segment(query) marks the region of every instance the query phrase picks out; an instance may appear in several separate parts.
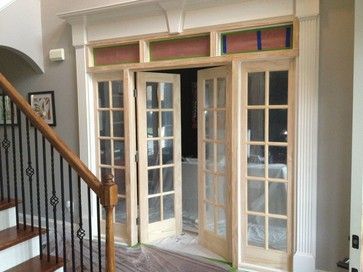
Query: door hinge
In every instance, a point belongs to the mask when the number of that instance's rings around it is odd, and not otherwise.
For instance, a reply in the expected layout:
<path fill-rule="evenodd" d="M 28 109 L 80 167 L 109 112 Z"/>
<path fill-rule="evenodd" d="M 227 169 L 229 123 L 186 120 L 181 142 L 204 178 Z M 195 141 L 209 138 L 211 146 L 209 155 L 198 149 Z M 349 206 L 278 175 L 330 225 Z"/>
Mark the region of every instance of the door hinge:
<path fill-rule="evenodd" d="M 357 235 L 352 235 L 352 247 L 355 249 L 359 249 L 359 236 Z"/>
<path fill-rule="evenodd" d="M 140 152 L 136 151 L 135 158 L 135 162 L 139 162 L 139 153 Z"/>
<path fill-rule="evenodd" d="M 137 96 L 137 89 L 134 89 L 133 92 L 134 97 L 136 98 Z"/>

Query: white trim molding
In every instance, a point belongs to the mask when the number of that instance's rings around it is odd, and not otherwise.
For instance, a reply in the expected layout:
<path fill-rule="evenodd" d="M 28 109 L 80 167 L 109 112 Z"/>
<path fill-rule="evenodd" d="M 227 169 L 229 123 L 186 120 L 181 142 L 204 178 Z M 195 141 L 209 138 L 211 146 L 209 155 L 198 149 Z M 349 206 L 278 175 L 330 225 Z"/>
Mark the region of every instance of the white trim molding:
<path fill-rule="evenodd" d="M 297 62 L 298 80 L 297 93 L 296 95 L 297 99 L 296 126 L 297 130 L 296 163 L 296 171 L 295 175 L 296 193 L 295 201 L 296 205 L 295 219 L 295 253 L 293 263 L 293 272 L 310 272 L 315 271 L 316 245 L 317 217 L 317 153 L 318 121 L 318 91 L 319 51 L 319 16 L 313 16 L 300 18 L 300 27 L 299 38 L 300 52 Z"/>

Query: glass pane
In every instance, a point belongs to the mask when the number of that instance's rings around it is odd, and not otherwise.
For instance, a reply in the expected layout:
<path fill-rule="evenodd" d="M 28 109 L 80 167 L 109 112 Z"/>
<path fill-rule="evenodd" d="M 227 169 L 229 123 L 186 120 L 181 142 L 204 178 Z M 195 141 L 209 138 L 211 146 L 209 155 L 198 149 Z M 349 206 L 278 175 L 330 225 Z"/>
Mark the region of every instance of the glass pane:
<path fill-rule="evenodd" d="M 150 140 L 151 141 L 147 141 L 147 145 L 148 161 L 148 166 L 160 165 L 159 150 L 159 142 Z"/>
<path fill-rule="evenodd" d="M 173 162 L 174 157 L 173 148 L 173 140 L 163 140 L 161 141 L 162 153 L 162 164 L 172 164 Z"/>
<path fill-rule="evenodd" d="M 146 107 L 149 109 L 155 109 L 159 108 L 158 95 L 158 83 L 154 82 L 147 82 L 146 85 Z"/>
<path fill-rule="evenodd" d="M 210 173 L 205 173 L 205 195 L 206 199 L 212 202 L 214 202 L 214 192 L 213 179 L 213 175 L 209 174 Z"/>
<path fill-rule="evenodd" d="M 206 203 L 206 210 L 205 227 L 206 229 L 214 232 L 214 208 L 212 204 Z"/>
<path fill-rule="evenodd" d="M 270 72 L 269 99 L 269 104 L 272 105 L 287 105 L 288 103 L 288 71 L 273 71 L 275 72 Z"/>
<path fill-rule="evenodd" d="M 116 137 L 124 137 L 124 115 L 122 111 L 113 111 L 113 136 Z"/>
<path fill-rule="evenodd" d="M 263 145 L 247 145 L 248 166 L 248 168 L 247 172 L 248 176 L 263 177 L 265 176 L 265 163 L 264 165 L 265 159 L 265 146 Z"/>
<path fill-rule="evenodd" d="M 162 112 L 162 124 L 161 133 L 161 137 L 168 137 L 173 136 L 173 112 L 171 111 L 165 111 L 167 112 Z"/>
<path fill-rule="evenodd" d="M 263 181 L 253 181 L 249 180 L 248 183 L 248 201 L 247 199 L 248 205 L 248 209 L 249 211 L 260 212 L 265 212 L 265 182 Z"/>
<path fill-rule="evenodd" d="M 205 143 L 205 153 L 206 169 L 213 171 L 214 171 L 214 144 L 212 143 L 207 143 L 209 142 Z"/>
<path fill-rule="evenodd" d="M 123 86 L 122 81 L 118 80 L 119 81 L 112 81 L 112 104 L 113 108 L 123 108 Z"/>
<path fill-rule="evenodd" d="M 249 73 L 248 76 L 248 104 L 251 105 L 264 105 L 265 103 L 265 72 L 258 72 L 254 73 Z"/>
<path fill-rule="evenodd" d="M 265 126 L 265 111 L 263 110 L 248 110 L 248 141 L 264 141 L 265 139 L 265 134 L 264 130 Z"/>
<path fill-rule="evenodd" d="M 216 185 L 217 191 L 217 202 L 218 204 L 225 205 L 226 195 L 226 187 L 225 176 L 217 176 L 217 187 Z"/>
<path fill-rule="evenodd" d="M 265 217 L 262 216 L 248 215 L 248 245 L 250 245 L 260 247 L 265 247 Z"/>
<path fill-rule="evenodd" d="M 217 81 L 217 107 L 219 108 L 223 108 L 225 107 L 226 99 L 226 82 L 225 78 L 218 78 Z"/>
<path fill-rule="evenodd" d="M 100 140 L 100 157 L 101 164 L 111 165 L 111 141 L 109 140 Z"/>
<path fill-rule="evenodd" d="M 214 139 L 214 111 L 205 111 L 205 138 L 208 139 Z"/>
<path fill-rule="evenodd" d="M 163 196 L 163 214 L 164 220 L 176 217 L 174 215 L 174 194 L 169 194 L 171 195 L 167 195 Z"/>
<path fill-rule="evenodd" d="M 159 112 L 157 112 L 147 111 L 146 116 L 147 114 L 147 137 L 158 137 L 159 125 Z"/>
<path fill-rule="evenodd" d="M 269 182 L 269 213 L 273 214 L 286 215 L 287 215 L 287 203 L 288 185 L 287 183 L 283 183 Z"/>
<path fill-rule="evenodd" d="M 110 136 L 110 112 L 108 111 L 99 111 L 99 135 L 102 136 Z"/>
<path fill-rule="evenodd" d="M 271 109 L 269 112 L 269 141 L 272 142 L 287 142 L 287 138 L 288 134 L 287 129 L 287 109 Z"/>
<path fill-rule="evenodd" d="M 98 102 L 99 108 L 108 108 L 109 106 L 109 83 L 107 82 L 98 82 Z"/>
<path fill-rule="evenodd" d="M 210 108 L 214 107 L 214 88 L 213 83 L 214 85 L 214 80 L 212 79 L 210 79 L 205 81 L 205 108 Z"/>
<path fill-rule="evenodd" d="M 286 251 L 287 249 L 287 221 L 283 219 L 271 218 L 269 218 L 269 249 L 279 250 L 282 251 Z"/>
<path fill-rule="evenodd" d="M 124 142 L 119 140 L 115 140 L 114 143 L 114 165 L 119 166 L 124 166 L 125 164 L 124 153 L 125 155 L 124 146 Z"/>
<path fill-rule="evenodd" d="M 115 182 L 118 186 L 118 194 L 125 195 L 125 173 L 124 169 L 115 169 L 115 174 L 114 176 Z"/>
<path fill-rule="evenodd" d="M 119 198 L 115 211 L 115 220 L 118 224 L 119 223 L 125 224 L 127 219 L 126 212 L 126 199 L 124 198 Z"/>
<path fill-rule="evenodd" d="M 102 167 L 101 170 L 100 178 L 102 179 L 104 177 L 109 174 L 112 174 L 112 169 L 110 168 L 106 168 Z"/>
<path fill-rule="evenodd" d="M 167 167 L 162 169 L 163 177 L 163 192 L 173 191 L 174 189 L 174 168 L 172 167 Z"/>
<path fill-rule="evenodd" d="M 269 158 L 268 175 L 270 178 L 274 178 L 287 179 L 288 172 L 287 165 L 287 147 L 279 146 L 269 146 Z"/>
<path fill-rule="evenodd" d="M 156 222 L 161 221 L 161 208 L 160 197 L 152 197 L 154 198 L 149 198 L 148 202 L 149 206 L 149 223 L 153 223 Z"/>
<path fill-rule="evenodd" d="M 216 112 L 217 116 L 217 139 L 219 140 L 223 140 L 225 137 L 225 126 L 226 124 L 225 111 L 218 111 Z"/>
<path fill-rule="evenodd" d="M 161 108 L 173 108 L 173 87 L 172 83 L 160 83 L 161 95 Z"/>
<path fill-rule="evenodd" d="M 226 218 L 225 209 L 223 208 L 218 208 L 217 213 L 217 235 L 225 237 L 226 235 Z"/>
<path fill-rule="evenodd" d="M 225 160 L 225 145 L 223 144 L 216 144 L 217 148 L 217 171 L 220 172 L 224 172 L 225 170 L 226 161 Z"/>
<path fill-rule="evenodd" d="M 150 169 L 152 170 L 148 170 L 148 194 L 150 195 L 158 193 L 160 193 L 160 169 Z"/>

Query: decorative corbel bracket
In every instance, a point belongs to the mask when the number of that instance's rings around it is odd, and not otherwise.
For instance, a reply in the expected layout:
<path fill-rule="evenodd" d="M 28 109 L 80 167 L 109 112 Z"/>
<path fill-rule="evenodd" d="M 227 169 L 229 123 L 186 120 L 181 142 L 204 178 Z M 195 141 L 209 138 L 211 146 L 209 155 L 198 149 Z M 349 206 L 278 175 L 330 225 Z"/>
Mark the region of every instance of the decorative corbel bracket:
<path fill-rule="evenodd" d="M 169 1 L 161 0 L 163 1 L 158 1 L 159 6 L 164 10 L 168 28 L 170 34 L 178 34 L 183 32 L 184 22 L 184 8 L 185 0 L 171 0 L 173 1 L 167 0 Z"/>

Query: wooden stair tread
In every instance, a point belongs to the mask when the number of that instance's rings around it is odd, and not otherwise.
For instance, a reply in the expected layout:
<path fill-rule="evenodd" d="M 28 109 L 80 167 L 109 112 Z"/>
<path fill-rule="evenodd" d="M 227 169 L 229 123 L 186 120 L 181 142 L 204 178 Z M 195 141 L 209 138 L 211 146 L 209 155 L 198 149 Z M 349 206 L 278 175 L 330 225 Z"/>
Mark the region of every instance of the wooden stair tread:
<path fill-rule="evenodd" d="M 51 272 L 63 267 L 63 260 L 62 258 L 58 258 L 58 264 L 56 261 L 56 257 L 52 256 L 49 256 L 49 262 L 47 256 L 43 255 L 42 260 L 39 255 L 14 267 L 6 271 L 11 272 L 25 272 L 23 271 L 32 272 Z"/>
<path fill-rule="evenodd" d="M 7 200 L 9 199 L 5 199 L 2 201 L 0 201 L 0 211 L 2 211 L 16 206 L 16 200 L 14 199 L 10 199 L 10 201 Z"/>
<path fill-rule="evenodd" d="M 39 228 L 35 227 L 32 230 L 31 226 L 26 226 L 25 230 L 23 229 L 23 225 L 20 224 L 18 230 L 16 226 L 0 231 L 0 251 L 8 248 L 20 243 L 38 236 L 39 232 Z M 47 232 L 43 229 L 41 229 L 41 234 Z"/>

